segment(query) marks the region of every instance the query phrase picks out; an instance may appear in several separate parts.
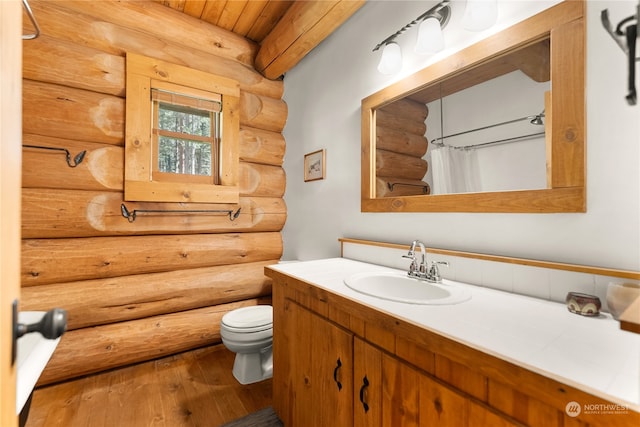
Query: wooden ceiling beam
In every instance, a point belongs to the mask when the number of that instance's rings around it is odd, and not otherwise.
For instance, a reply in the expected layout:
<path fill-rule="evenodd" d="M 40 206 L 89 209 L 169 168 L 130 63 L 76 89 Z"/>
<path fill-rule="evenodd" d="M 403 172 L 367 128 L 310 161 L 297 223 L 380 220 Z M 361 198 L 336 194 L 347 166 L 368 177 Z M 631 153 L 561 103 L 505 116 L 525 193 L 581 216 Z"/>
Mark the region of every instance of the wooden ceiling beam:
<path fill-rule="evenodd" d="M 254 22 L 246 36 L 251 40 L 261 43 L 262 41 L 269 33 L 294 2 L 293 0 L 283 1 L 280 0 L 276 1 L 268 1 L 263 10 Z"/>
<path fill-rule="evenodd" d="M 255 69 L 269 79 L 276 79 L 292 68 L 309 52 L 363 6 L 366 0 L 332 0 L 330 1 L 298 1 L 293 4 L 270 33 L 262 42 L 255 61 Z"/>

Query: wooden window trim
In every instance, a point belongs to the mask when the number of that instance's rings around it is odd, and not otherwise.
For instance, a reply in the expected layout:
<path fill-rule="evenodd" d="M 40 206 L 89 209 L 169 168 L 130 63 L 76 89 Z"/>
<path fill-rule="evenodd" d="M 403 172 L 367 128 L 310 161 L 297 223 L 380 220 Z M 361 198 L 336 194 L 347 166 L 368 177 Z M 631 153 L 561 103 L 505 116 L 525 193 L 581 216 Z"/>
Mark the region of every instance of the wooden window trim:
<path fill-rule="evenodd" d="M 124 199 L 128 201 L 209 203 L 239 203 L 239 105 L 240 89 L 237 81 L 197 70 L 128 52 L 127 56 L 126 125 L 125 150 L 125 172 Z M 183 95 L 208 98 L 212 93 L 221 95 L 222 109 L 222 138 L 219 145 L 219 174 L 220 185 L 210 182 L 199 182 L 201 177 L 188 175 L 186 180 L 181 174 L 160 174 L 162 180 L 154 180 L 152 132 L 152 111 L 151 92 L 152 88 L 177 92 Z M 173 179 L 167 176 L 162 175 L 174 175 Z"/>

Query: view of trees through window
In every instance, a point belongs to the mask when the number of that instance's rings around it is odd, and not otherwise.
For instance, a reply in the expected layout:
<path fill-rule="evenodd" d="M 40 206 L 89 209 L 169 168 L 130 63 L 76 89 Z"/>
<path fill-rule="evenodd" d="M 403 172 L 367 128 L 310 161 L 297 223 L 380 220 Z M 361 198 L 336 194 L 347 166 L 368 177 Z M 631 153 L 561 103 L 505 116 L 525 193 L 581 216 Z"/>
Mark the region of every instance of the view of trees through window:
<path fill-rule="evenodd" d="M 216 138 L 215 125 L 217 121 L 215 115 L 220 113 L 161 102 L 158 102 L 157 111 L 157 125 L 155 131 L 157 135 L 158 171 L 163 172 L 183 174 L 212 176 L 215 172 Z"/>

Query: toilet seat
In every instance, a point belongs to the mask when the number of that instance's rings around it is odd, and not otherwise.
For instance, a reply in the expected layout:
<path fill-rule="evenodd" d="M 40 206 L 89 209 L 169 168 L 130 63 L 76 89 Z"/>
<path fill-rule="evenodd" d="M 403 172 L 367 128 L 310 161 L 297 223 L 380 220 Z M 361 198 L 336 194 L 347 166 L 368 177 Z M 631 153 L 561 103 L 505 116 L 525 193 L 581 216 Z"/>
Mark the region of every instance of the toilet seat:
<path fill-rule="evenodd" d="M 273 308 L 269 305 L 261 305 L 239 308 L 224 314 L 220 323 L 220 333 L 223 344 L 231 351 L 236 353 L 233 369 L 233 376 L 242 384 L 249 384 L 273 377 Z"/>
<path fill-rule="evenodd" d="M 245 307 L 234 310 L 223 315 L 220 326 L 230 332 L 239 333 L 253 333 L 273 329 L 273 313 L 272 306 L 268 305 L 261 305 L 257 306 Z"/>

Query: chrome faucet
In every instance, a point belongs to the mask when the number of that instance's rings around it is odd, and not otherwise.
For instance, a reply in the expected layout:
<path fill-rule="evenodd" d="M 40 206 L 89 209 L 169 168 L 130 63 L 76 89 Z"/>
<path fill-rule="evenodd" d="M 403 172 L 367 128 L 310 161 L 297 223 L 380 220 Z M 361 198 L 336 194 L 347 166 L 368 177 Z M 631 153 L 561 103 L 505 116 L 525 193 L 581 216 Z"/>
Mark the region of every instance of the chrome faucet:
<path fill-rule="evenodd" d="M 407 275 L 413 277 L 435 283 L 441 283 L 442 279 L 439 271 L 438 264 L 449 266 L 448 262 L 438 261 L 432 261 L 431 266 L 428 270 L 427 268 L 426 253 L 427 253 L 425 245 L 420 240 L 414 240 L 412 243 L 407 255 L 403 255 L 403 258 L 411 259 L 411 263 Z M 416 246 L 419 246 L 422 255 L 420 264 L 417 263 L 416 254 L 415 255 Z"/>

